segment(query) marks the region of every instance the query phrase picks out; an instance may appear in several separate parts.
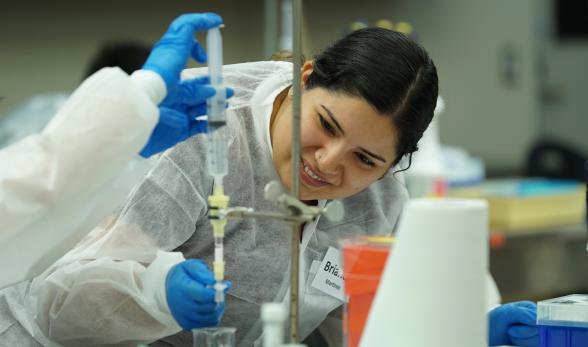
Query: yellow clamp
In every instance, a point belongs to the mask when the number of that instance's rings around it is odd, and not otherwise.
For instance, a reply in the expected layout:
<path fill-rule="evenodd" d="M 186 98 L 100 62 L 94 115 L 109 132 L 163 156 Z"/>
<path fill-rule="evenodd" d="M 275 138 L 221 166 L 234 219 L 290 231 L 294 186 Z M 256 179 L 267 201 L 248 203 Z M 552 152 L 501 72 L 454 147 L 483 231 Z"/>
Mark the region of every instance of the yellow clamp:
<path fill-rule="evenodd" d="M 224 194 L 223 186 L 215 186 L 213 194 L 208 197 L 209 209 L 209 218 L 213 227 L 214 236 L 219 237 L 224 237 L 224 228 L 226 224 L 226 218 L 219 218 L 219 211 L 228 207 L 230 197 Z"/>

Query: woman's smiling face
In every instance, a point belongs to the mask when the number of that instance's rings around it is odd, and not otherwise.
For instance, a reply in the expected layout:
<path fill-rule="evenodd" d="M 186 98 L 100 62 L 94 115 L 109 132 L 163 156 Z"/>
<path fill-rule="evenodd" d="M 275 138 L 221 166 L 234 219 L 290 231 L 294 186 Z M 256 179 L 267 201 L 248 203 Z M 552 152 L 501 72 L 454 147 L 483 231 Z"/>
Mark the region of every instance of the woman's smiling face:
<path fill-rule="evenodd" d="M 396 132 L 389 117 L 379 113 L 363 98 L 331 92 L 322 88 L 314 88 L 302 92 L 301 107 L 301 141 L 300 160 L 300 200 L 332 199 L 349 197 L 361 191 L 384 175 L 391 166 L 396 156 Z M 291 188 L 291 121 L 292 105 L 290 97 L 286 97 L 275 116 L 270 129 L 272 142 L 274 164 L 283 184 L 289 189 Z M 303 80 L 312 71 L 309 63 L 303 69 Z"/>

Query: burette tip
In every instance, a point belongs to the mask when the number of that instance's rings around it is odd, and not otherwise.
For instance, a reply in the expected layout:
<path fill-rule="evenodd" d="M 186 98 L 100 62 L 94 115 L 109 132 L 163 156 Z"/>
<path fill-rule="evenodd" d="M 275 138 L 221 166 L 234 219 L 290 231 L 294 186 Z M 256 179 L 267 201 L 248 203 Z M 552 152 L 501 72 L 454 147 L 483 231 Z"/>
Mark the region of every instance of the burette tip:
<path fill-rule="evenodd" d="M 215 301 L 217 304 L 222 303 L 225 301 L 225 288 L 226 290 L 227 286 L 225 283 L 218 281 L 214 284 L 215 294 Z"/>

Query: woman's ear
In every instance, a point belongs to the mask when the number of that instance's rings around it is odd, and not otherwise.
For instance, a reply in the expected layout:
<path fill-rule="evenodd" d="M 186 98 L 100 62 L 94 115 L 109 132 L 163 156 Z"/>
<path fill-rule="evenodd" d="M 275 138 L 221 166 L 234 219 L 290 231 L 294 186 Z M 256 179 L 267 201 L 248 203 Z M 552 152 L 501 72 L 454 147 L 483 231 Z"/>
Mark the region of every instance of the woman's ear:
<path fill-rule="evenodd" d="M 305 61 L 305 62 L 301 68 L 301 83 L 303 87 L 304 85 L 312 72 L 313 72 L 313 61 L 311 60 L 307 60 L 309 61 Z"/>

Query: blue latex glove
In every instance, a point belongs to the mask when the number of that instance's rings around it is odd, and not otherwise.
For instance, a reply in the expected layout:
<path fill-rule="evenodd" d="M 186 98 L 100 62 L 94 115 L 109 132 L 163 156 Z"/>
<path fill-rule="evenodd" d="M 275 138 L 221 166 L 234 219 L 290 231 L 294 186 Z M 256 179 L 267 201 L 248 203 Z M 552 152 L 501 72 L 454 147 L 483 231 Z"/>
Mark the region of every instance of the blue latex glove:
<path fill-rule="evenodd" d="M 168 91 L 178 83 L 181 71 L 185 66 L 190 56 L 202 64 L 206 61 L 206 53 L 194 36 L 195 32 L 207 30 L 218 26 L 222 24 L 222 18 L 214 13 L 204 13 L 200 14 L 186 14 L 177 18 L 172 22 L 167 31 L 163 36 L 155 45 L 142 69 L 154 71 L 164 78 Z"/>
<path fill-rule="evenodd" d="M 200 133 L 207 131 L 207 124 L 206 120 L 197 118 L 206 114 L 206 99 L 214 95 L 216 91 L 209 84 L 208 77 L 194 78 L 196 79 L 186 80 L 181 82 L 175 86 L 160 105 L 160 118 L 147 143 L 144 148 L 140 151 L 140 155 L 146 158 L 154 154 L 161 152 L 194 135 Z M 235 93 L 231 88 L 227 88 L 226 98 L 230 97 Z"/>
<path fill-rule="evenodd" d="M 177 264 L 170 269 L 166 278 L 166 296 L 168 305 L 174 318 L 184 330 L 189 331 L 196 328 L 217 326 L 224 311 L 224 304 L 217 305 L 214 300 L 215 293 L 214 289 L 207 287 L 214 284 L 214 278 L 212 273 L 204 262 L 200 260 L 190 259 Z M 227 281 L 227 291 L 230 287 L 231 283 Z"/>
<path fill-rule="evenodd" d="M 168 30 L 154 47 L 142 69 L 156 71 L 166 82 L 167 96 L 160 105 L 160 118 L 147 143 L 140 152 L 140 156 L 147 157 L 165 150 L 195 134 L 206 131 L 206 122 L 196 120 L 196 117 L 206 114 L 206 100 L 215 94 L 215 90 L 209 84 L 208 78 L 198 78 L 180 82 L 180 73 L 185 66 L 190 56 L 201 62 L 206 62 L 206 54 L 200 45 L 194 37 L 195 32 L 205 30 L 219 26 L 222 22 L 221 16 L 212 13 L 190 14 L 183 15 L 174 20 Z M 234 94 L 232 89 L 227 88 L 227 98 Z"/>
<path fill-rule="evenodd" d="M 493 346 L 508 345 L 526 347 L 539 347 L 539 338 L 538 329 L 536 325 L 536 304 L 528 301 L 520 301 L 499 306 L 490 312 L 488 317 L 489 325 L 489 346 Z"/>
<path fill-rule="evenodd" d="M 187 80 L 185 80 L 177 84 L 170 89 L 165 99 L 160 104 L 160 106 L 170 108 L 180 112 L 185 113 L 192 118 L 206 114 L 206 100 L 216 94 L 215 88 L 209 85 L 209 78 L 205 76 Z M 234 95 L 234 92 L 232 88 L 226 87 L 226 100 Z"/>

